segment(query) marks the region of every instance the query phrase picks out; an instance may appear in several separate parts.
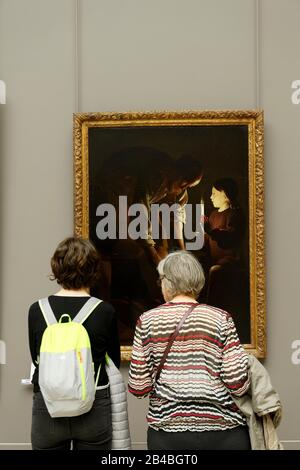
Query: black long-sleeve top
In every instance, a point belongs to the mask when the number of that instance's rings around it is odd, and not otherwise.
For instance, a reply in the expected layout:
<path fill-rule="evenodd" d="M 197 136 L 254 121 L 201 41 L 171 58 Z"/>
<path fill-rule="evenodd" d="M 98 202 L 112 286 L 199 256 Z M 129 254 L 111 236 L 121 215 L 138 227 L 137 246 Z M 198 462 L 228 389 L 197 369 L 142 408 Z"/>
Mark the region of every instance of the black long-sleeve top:
<path fill-rule="evenodd" d="M 89 335 L 93 360 L 95 369 L 95 376 L 101 363 L 100 375 L 97 386 L 102 386 L 107 384 L 108 380 L 104 365 L 106 351 L 110 357 L 118 368 L 120 367 L 120 347 L 116 316 L 113 306 L 107 302 L 101 302 L 88 317 L 83 324 Z M 29 343 L 32 360 L 36 368 L 32 381 L 34 388 L 34 392 L 39 391 L 37 357 L 38 359 L 43 334 L 47 326 L 37 301 L 30 306 L 28 318 Z M 88 299 L 90 297 L 84 296 L 79 297 L 59 296 L 51 295 L 48 299 L 54 314 L 57 320 L 64 314 L 68 314 L 73 319 Z"/>

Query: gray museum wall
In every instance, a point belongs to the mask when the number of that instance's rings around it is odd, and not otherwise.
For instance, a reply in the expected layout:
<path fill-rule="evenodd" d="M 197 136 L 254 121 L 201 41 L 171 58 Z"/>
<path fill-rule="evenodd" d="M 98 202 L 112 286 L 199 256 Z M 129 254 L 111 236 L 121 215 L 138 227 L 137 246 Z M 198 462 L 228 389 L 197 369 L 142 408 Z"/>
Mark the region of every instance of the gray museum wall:
<path fill-rule="evenodd" d="M 36 298 L 55 292 L 56 286 L 48 280 L 50 256 L 59 240 L 73 232 L 72 112 L 225 109 L 264 108 L 265 114 L 266 243 L 268 356 L 265 364 L 283 401 L 284 413 L 279 435 L 287 449 L 300 449 L 299 368 L 292 360 L 292 342 L 300 338 L 300 323 L 298 311 L 298 236 L 300 224 L 296 209 L 299 202 L 299 139 L 300 105 L 292 104 L 292 81 L 300 80 L 299 31 L 300 2 L 296 0 L 164 0 L 126 0 L 63 0 L 0 0 L 0 78 L 7 84 L 7 104 L 0 106 L 0 186 L 1 246 L 0 339 L 6 343 L 7 363 L 0 366 L 0 449 L 30 449 L 31 386 L 21 385 L 21 379 L 28 377 L 30 362 L 27 338 L 27 308 Z M 139 401 L 129 396 L 129 409 L 132 439 L 136 449 L 145 448 L 147 399 Z M 125 362 L 121 368 L 127 380 L 128 366 Z"/>

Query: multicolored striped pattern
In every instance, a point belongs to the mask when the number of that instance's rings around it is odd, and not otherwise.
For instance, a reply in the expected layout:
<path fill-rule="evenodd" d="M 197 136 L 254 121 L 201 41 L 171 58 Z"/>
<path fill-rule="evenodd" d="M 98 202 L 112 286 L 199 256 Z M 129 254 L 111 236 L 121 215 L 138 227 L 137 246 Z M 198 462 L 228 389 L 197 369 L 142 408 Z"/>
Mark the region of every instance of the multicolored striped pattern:
<path fill-rule="evenodd" d="M 147 419 L 150 427 L 172 432 L 179 431 L 199 431 L 228 429 L 247 423 L 233 402 L 231 395 L 240 396 L 246 392 L 249 386 L 248 367 L 248 357 L 240 343 L 232 318 L 227 312 L 207 305 L 200 304 L 189 314 L 173 344 L 165 363 L 159 381 L 154 386 L 156 371 L 170 337 L 185 312 L 191 303 L 176 303 L 170 302 L 144 313 L 137 322 L 133 346 L 128 388 L 131 393 L 140 398 L 150 394 L 150 405 Z"/>

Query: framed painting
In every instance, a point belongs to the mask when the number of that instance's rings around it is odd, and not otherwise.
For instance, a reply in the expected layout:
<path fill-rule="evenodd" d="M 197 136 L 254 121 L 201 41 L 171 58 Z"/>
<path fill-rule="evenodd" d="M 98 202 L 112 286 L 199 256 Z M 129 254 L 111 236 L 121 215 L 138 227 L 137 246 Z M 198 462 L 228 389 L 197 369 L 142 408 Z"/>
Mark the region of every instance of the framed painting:
<path fill-rule="evenodd" d="M 175 250 L 186 249 L 193 253 L 202 264 L 207 281 L 197 301 L 226 310 L 232 315 L 241 341 L 247 350 L 262 359 L 266 354 L 266 329 L 264 251 L 264 205 L 263 112 L 256 110 L 228 110 L 220 111 L 132 113 L 90 113 L 74 115 L 74 230 L 76 235 L 92 240 L 101 254 L 102 277 L 93 294 L 112 303 L 117 313 L 123 360 L 130 360 L 132 343 L 136 321 L 143 312 L 164 302 L 158 283 L 157 264 L 166 254 Z"/>

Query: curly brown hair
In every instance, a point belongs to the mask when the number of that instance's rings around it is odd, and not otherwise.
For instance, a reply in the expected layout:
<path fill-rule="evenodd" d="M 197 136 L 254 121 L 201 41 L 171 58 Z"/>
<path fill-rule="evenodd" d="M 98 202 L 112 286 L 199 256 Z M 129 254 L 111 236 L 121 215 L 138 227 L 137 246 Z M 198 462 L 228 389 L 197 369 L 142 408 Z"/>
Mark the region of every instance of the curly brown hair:
<path fill-rule="evenodd" d="M 59 243 L 51 259 L 51 266 L 53 274 L 50 279 L 55 280 L 65 289 L 74 289 L 89 288 L 93 286 L 100 277 L 100 257 L 94 245 L 89 240 L 73 237 L 68 237 Z"/>

